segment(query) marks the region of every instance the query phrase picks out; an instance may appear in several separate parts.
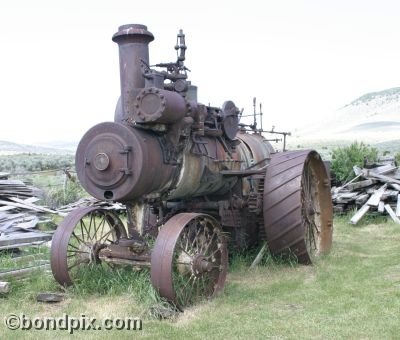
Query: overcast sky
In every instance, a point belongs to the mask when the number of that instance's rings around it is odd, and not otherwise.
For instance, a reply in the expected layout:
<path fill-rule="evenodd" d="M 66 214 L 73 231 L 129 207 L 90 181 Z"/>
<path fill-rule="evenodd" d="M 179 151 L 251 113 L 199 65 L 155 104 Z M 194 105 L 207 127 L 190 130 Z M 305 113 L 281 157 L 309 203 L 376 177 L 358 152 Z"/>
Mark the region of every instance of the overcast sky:
<path fill-rule="evenodd" d="M 247 113 L 252 113 L 252 97 L 256 98 L 263 103 L 264 127 L 275 125 L 278 130 L 292 130 L 311 121 L 324 119 L 337 109 L 365 93 L 400 86 L 400 1 L 380 0 L 320 0 L 174 1 L 150 1 L 124 0 L 102 1 L 13 0 L 0 2 L 0 115 L 0 140 L 29 143 L 57 140 L 77 141 L 87 129 L 99 122 L 113 120 L 115 105 L 120 92 L 119 81 L 118 48 L 110 39 L 121 24 L 136 23 L 146 24 L 156 38 L 150 45 L 150 63 L 176 61 L 175 46 L 177 29 L 184 29 L 188 46 L 186 66 L 193 71 L 189 75 L 191 81 L 199 87 L 199 102 L 220 106 L 226 100 L 232 100 Z"/>

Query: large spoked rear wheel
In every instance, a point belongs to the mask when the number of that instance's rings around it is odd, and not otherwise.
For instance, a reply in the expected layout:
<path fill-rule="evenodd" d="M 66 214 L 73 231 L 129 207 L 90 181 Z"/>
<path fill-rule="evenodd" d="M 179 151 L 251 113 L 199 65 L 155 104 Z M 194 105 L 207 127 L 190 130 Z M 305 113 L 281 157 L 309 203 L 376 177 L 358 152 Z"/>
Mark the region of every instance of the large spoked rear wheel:
<path fill-rule="evenodd" d="M 151 279 L 154 287 L 159 291 L 160 295 L 173 303 L 180 308 L 193 304 L 199 300 L 215 296 L 223 289 L 226 277 L 228 264 L 227 244 L 221 228 L 217 221 L 209 215 L 193 213 L 182 213 L 174 216 L 161 228 L 154 247 L 151 258 Z"/>
<path fill-rule="evenodd" d="M 94 207 L 80 208 L 73 211 L 60 223 L 53 237 L 51 249 L 51 269 L 56 280 L 63 286 L 69 286 L 79 279 L 83 272 L 91 269 L 94 265 L 98 265 L 101 262 L 98 256 L 99 251 L 108 245 L 116 242 L 121 238 L 126 238 L 126 231 L 124 226 L 120 219 L 112 212 Z"/>
<path fill-rule="evenodd" d="M 274 255 L 293 255 L 298 258 L 299 263 L 308 264 L 312 263 L 315 256 L 329 252 L 332 243 L 333 211 L 330 190 L 330 181 L 323 162 L 317 152 L 310 150 L 279 153 L 273 156 L 266 172 L 264 191 L 264 223 L 267 240 L 270 250 Z"/>

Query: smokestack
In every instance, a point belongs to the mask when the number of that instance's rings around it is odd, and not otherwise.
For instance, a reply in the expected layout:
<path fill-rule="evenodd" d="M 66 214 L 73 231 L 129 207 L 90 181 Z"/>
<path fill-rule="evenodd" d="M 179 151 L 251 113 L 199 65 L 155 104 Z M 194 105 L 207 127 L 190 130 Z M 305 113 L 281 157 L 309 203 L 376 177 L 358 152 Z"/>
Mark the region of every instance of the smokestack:
<path fill-rule="evenodd" d="M 119 27 L 118 32 L 113 35 L 112 40 L 119 45 L 120 76 L 121 90 L 121 96 L 122 114 L 125 118 L 134 116 L 134 102 L 139 91 L 145 87 L 145 80 L 142 74 L 140 65 L 142 60 L 149 65 L 149 53 L 148 44 L 155 39 L 154 38 L 153 34 L 147 30 L 147 26 L 138 24 L 127 24 Z"/>

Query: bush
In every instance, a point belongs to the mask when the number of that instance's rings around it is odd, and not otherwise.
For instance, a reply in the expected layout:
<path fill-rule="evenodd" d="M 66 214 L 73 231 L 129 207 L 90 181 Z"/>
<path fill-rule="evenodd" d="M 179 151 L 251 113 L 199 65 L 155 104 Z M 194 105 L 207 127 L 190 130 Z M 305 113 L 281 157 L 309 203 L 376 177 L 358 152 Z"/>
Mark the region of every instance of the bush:
<path fill-rule="evenodd" d="M 346 182 L 354 177 L 353 166 L 363 167 L 366 159 L 369 162 L 376 162 L 378 157 L 378 149 L 370 147 L 362 142 L 358 143 L 357 141 L 346 147 L 341 147 L 337 148 L 332 151 L 332 162 L 331 169 L 340 183 Z"/>
<path fill-rule="evenodd" d="M 68 154 L 63 155 L 43 154 L 39 154 L 23 153 L 25 154 L 0 155 L 0 171 L 15 173 L 33 172 L 40 171 L 55 170 L 67 168 L 72 168 L 74 164 L 74 155 Z"/>
<path fill-rule="evenodd" d="M 394 157 L 395 157 L 395 159 L 397 166 L 400 166 L 400 152 L 397 152 Z"/>

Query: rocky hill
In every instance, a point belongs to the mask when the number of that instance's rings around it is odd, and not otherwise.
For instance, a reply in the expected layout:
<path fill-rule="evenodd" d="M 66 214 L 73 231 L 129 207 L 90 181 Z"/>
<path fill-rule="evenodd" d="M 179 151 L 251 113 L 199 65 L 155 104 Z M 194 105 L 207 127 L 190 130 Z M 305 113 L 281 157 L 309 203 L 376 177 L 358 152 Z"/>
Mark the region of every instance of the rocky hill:
<path fill-rule="evenodd" d="M 327 119 L 312 126 L 294 132 L 295 138 L 304 139 L 320 139 L 343 140 L 356 140 L 365 141 L 369 143 L 380 143 L 392 140 L 400 139 L 400 86 L 382 91 L 369 93 L 362 96 L 356 99 L 347 105 L 332 113 Z"/>
<path fill-rule="evenodd" d="M 0 154 L 11 154 L 26 153 L 49 154 L 62 154 L 71 153 L 73 152 L 69 149 L 54 147 L 48 147 L 39 145 L 35 145 L 19 144 L 11 142 L 5 141 L 0 141 Z"/>

